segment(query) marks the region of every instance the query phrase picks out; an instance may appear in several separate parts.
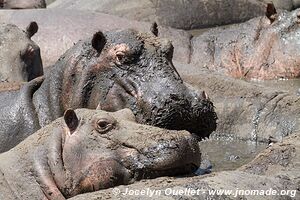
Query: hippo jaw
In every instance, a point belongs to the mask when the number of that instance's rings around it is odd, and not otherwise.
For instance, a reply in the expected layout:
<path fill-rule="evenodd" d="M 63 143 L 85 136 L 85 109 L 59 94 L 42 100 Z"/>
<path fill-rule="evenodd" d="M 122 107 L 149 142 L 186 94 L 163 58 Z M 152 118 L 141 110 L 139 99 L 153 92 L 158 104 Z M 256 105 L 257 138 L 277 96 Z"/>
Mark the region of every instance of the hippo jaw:
<path fill-rule="evenodd" d="M 66 198 L 74 196 L 81 193 L 94 191 L 111 187 L 122 184 L 129 184 L 144 178 L 153 178 L 161 176 L 169 176 L 187 174 L 192 172 L 200 166 L 201 156 L 197 141 L 191 134 L 185 131 L 172 131 L 150 126 L 138 124 L 134 122 L 134 117 L 131 111 L 127 109 L 119 111 L 115 113 L 103 113 L 103 111 L 97 111 L 101 113 L 86 118 L 81 116 L 77 117 L 76 112 L 68 110 L 64 115 L 66 126 L 57 136 L 63 137 L 57 140 L 63 143 L 50 148 L 51 152 L 47 155 L 53 155 L 48 162 L 58 188 Z M 54 157 L 54 161 L 50 160 Z"/>

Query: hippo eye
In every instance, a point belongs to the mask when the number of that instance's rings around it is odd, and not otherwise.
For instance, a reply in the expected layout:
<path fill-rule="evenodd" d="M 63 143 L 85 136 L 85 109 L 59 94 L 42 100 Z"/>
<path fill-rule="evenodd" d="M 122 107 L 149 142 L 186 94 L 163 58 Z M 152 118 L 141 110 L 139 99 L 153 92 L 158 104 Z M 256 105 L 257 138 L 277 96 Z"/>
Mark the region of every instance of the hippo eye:
<path fill-rule="evenodd" d="M 99 133 L 103 133 L 108 131 L 112 129 L 113 128 L 113 124 L 107 119 L 101 119 L 97 121 L 97 130 Z"/>
<path fill-rule="evenodd" d="M 122 52 L 117 52 L 116 55 L 116 63 L 120 65 L 121 64 L 125 61 L 125 54 Z"/>

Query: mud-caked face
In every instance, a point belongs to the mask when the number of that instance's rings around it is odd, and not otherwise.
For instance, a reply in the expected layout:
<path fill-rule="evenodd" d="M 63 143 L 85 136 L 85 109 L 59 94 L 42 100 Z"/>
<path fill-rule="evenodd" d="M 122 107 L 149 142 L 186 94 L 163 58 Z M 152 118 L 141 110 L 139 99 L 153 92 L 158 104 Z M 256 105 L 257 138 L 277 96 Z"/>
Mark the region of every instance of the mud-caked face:
<path fill-rule="evenodd" d="M 31 80 L 39 76 L 43 75 L 43 68 L 40 53 L 40 49 L 30 38 L 37 30 L 37 26 L 35 21 L 28 26 L 28 30 L 26 32 L 22 31 L 14 25 L 0 25 L 0 37 L 1 35 L 0 44 L 0 66 L 1 70 L 0 75 L 1 82 L 26 82 Z"/>
<path fill-rule="evenodd" d="M 186 174 L 190 173 L 199 167 L 201 158 L 197 141 L 191 134 L 185 131 L 171 131 L 149 126 L 137 124 L 134 120 L 134 116 L 130 110 L 122 110 L 115 113 L 107 113 L 103 111 L 82 110 L 77 114 L 71 110 L 67 111 L 64 116 L 66 126 L 64 132 L 62 155 L 67 180 L 62 181 L 65 185 L 59 187 L 66 197 L 70 197 L 80 193 L 107 188 L 122 184 L 128 184 L 143 178 L 150 178 L 167 175 L 171 175 Z"/>
<path fill-rule="evenodd" d="M 108 71 L 110 75 L 106 78 L 101 75 L 101 80 L 106 80 L 107 89 L 105 94 L 105 98 L 101 98 L 97 108 L 109 111 L 116 111 L 123 108 L 130 108 L 134 113 L 138 122 L 151 125 L 172 129 L 183 129 L 195 132 L 200 133 L 206 136 L 215 128 L 215 116 L 211 102 L 205 99 L 186 87 L 172 62 L 173 52 L 173 47 L 170 41 L 166 39 L 161 39 L 150 33 L 141 33 L 131 30 L 126 30 L 107 34 L 106 38 L 107 42 L 99 58 L 100 66 Z M 211 122 L 203 124 L 202 121 L 206 116 Z M 204 116 L 210 112 L 210 115 Z"/>

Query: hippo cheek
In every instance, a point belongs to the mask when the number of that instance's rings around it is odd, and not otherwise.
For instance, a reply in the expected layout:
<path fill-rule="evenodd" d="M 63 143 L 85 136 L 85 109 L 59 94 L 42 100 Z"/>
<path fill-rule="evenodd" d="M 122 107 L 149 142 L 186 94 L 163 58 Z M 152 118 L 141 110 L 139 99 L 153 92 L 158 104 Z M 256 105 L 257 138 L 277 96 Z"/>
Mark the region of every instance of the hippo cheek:
<path fill-rule="evenodd" d="M 135 98 L 126 92 L 122 87 L 117 84 L 113 84 L 115 85 L 111 88 L 106 97 L 105 100 L 100 100 L 100 102 L 97 108 L 97 109 L 101 109 L 103 110 L 112 112 L 120 110 L 124 108 L 132 108 L 132 106 L 130 106 L 135 104 Z"/>
<path fill-rule="evenodd" d="M 80 170 L 80 173 L 73 177 L 73 182 L 78 183 L 76 189 L 71 192 L 71 196 L 76 196 L 74 195 L 87 192 L 91 192 L 112 187 L 123 184 L 127 184 L 130 176 L 130 172 L 123 166 L 115 160 L 110 158 L 103 160 L 99 160 L 88 165 L 91 160 L 87 160 L 86 163 L 88 166 Z"/>

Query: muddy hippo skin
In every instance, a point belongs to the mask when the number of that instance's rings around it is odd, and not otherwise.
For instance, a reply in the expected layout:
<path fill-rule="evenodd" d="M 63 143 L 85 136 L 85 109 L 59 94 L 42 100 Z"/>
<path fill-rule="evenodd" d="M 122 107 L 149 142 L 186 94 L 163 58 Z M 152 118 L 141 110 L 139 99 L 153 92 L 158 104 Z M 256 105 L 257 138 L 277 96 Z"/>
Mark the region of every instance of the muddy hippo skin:
<path fill-rule="evenodd" d="M 299 58 L 300 52 L 299 43 L 300 37 L 299 30 L 299 23 L 300 9 L 290 12 L 285 11 L 277 14 L 275 9 L 270 6 L 266 13 L 266 16 L 253 19 L 245 23 L 224 28 L 218 28 L 211 30 L 192 40 L 192 54 L 191 63 L 197 65 L 210 69 L 223 72 L 229 75 L 237 78 L 254 79 L 264 79 L 294 78 L 300 76 L 300 62 Z"/>
<path fill-rule="evenodd" d="M 160 25 L 183 29 L 192 29 L 242 22 L 257 16 L 263 15 L 265 7 L 265 2 L 261 2 L 258 0 L 201 0 L 195 0 L 191 1 L 187 0 L 180 1 L 176 0 L 166 0 L 162 1 L 158 0 L 129 0 L 125 1 L 119 0 L 104 0 L 100 1 L 94 0 L 87 1 L 81 0 L 57 0 L 48 7 L 58 9 L 59 8 L 77 10 L 87 10 L 110 14 L 134 20 L 151 22 L 156 20 Z"/>
<path fill-rule="evenodd" d="M 200 137 L 208 137 L 210 133 L 216 129 L 216 116 L 213 105 L 204 92 L 201 96 L 186 86 L 183 82 L 172 63 L 172 56 L 173 48 L 170 41 L 156 37 L 151 33 L 142 33 L 129 29 L 118 31 L 113 31 L 105 34 L 98 32 L 90 39 L 78 42 L 74 47 L 67 51 L 45 77 L 44 81 L 40 78 L 35 79 L 22 87 L 21 90 L 11 91 L 3 91 L 0 95 L 1 102 L 0 129 L 0 143 L 1 151 L 5 151 L 17 144 L 29 135 L 59 117 L 69 108 L 79 108 L 102 109 L 108 111 L 114 111 L 124 108 L 130 108 L 134 113 L 138 122 L 170 129 L 184 129 L 195 133 Z"/>
<path fill-rule="evenodd" d="M 24 9 L 41 8 L 46 8 L 46 4 L 45 0 L 0 0 L 0 9 Z"/>
<path fill-rule="evenodd" d="M 38 26 L 35 22 L 31 22 L 25 31 L 20 30 L 17 26 L 10 24 L 0 24 L 0 74 L 0 82 L 26 82 L 31 80 L 39 76 L 43 75 L 43 67 L 39 47 L 30 38 L 38 31 Z"/>
<path fill-rule="evenodd" d="M 10 151 L 0 155 L 0 198 L 5 200 L 12 199 L 37 199 L 62 200 L 83 193 L 108 188 L 122 184 L 129 184 L 141 179 L 192 173 L 200 165 L 201 157 L 197 141 L 188 131 L 172 131 L 150 126 L 138 124 L 134 121 L 134 116 L 128 108 L 114 113 L 110 113 L 99 110 L 77 109 L 76 113 L 72 110 L 66 110 L 64 118 L 60 118 L 35 133 Z"/>

